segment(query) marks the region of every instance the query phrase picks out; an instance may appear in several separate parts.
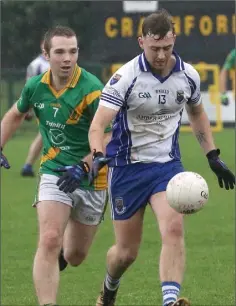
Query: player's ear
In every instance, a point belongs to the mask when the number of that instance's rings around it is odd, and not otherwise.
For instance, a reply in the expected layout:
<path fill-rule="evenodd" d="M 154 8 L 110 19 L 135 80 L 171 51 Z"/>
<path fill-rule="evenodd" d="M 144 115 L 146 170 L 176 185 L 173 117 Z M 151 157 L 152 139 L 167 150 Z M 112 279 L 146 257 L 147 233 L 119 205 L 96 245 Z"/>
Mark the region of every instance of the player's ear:
<path fill-rule="evenodd" d="M 49 54 L 45 51 L 47 50 L 43 49 L 43 54 L 47 61 L 49 61 Z"/>
<path fill-rule="evenodd" d="M 173 39 L 175 44 L 176 38 L 176 34 L 173 34 Z"/>
<path fill-rule="evenodd" d="M 138 42 L 141 49 L 144 49 L 143 42 L 144 44 L 144 40 L 143 36 L 139 36 L 141 37 L 138 37 Z"/>

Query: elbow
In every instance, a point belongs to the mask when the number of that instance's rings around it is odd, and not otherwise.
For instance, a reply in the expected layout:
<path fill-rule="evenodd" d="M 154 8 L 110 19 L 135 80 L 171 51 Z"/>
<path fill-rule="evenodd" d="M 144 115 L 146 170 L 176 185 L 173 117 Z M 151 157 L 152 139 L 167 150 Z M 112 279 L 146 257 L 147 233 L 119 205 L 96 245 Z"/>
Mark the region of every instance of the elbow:
<path fill-rule="evenodd" d="M 206 114 L 204 110 L 198 110 L 200 111 L 189 113 L 188 115 L 190 123 L 191 122 L 198 122 L 196 121 L 204 120 L 206 116 Z"/>
<path fill-rule="evenodd" d="M 102 133 L 105 129 L 102 124 L 97 124 L 99 123 L 92 122 L 92 123 L 89 130 L 89 134 L 91 134 L 95 132 L 101 132 L 102 130 Z"/>

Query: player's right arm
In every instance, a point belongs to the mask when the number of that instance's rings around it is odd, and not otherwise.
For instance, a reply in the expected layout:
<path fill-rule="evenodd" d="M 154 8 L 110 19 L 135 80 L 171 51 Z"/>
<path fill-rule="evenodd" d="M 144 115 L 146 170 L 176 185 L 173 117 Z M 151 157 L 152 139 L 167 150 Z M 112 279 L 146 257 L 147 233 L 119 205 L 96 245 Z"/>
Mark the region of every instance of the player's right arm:
<path fill-rule="evenodd" d="M 28 84 L 26 84 L 23 90 L 19 99 L 4 116 L 1 122 L 1 148 L 3 148 L 7 142 L 19 127 L 23 121 L 26 114 L 29 111 L 30 107 L 30 101 L 28 96 L 29 94 L 29 89 L 27 85 Z"/>
<path fill-rule="evenodd" d="M 125 102 L 125 96 L 129 87 L 129 83 L 128 72 L 126 66 L 123 66 L 114 74 L 105 86 L 102 92 L 100 99 L 99 105 L 91 124 L 89 132 L 89 140 L 91 152 L 100 152 L 104 153 L 103 138 L 104 140 L 104 131 L 106 127 L 110 124 L 117 114 Z M 132 84 L 132 77 L 131 82 Z"/>
<path fill-rule="evenodd" d="M 26 115 L 22 113 L 17 109 L 17 105 L 15 103 L 11 108 L 4 116 L 1 122 L 1 145 L 2 149 L 4 147 L 6 143 L 11 137 L 21 124 L 25 116 Z"/>
<path fill-rule="evenodd" d="M 102 152 L 104 151 L 104 132 L 106 128 L 114 118 L 116 115 L 118 111 L 107 107 L 102 105 L 99 105 L 90 127 L 89 134 L 89 139 L 91 151 Z"/>
<path fill-rule="evenodd" d="M 93 162 L 92 167 L 89 179 L 90 185 L 97 176 L 100 169 L 109 162 L 110 158 L 104 157 L 104 145 L 103 147 L 104 131 L 105 129 L 113 120 L 122 107 L 127 103 L 126 99 L 126 95 L 129 87 L 132 83 L 133 78 L 129 75 L 129 71 L 125 65 L 118 70 L 111 78 L 106 85 L 102 92 L 98 108 L 96 112 L 90 127 L 89 134 L 89 140 L 91 151 L 95 153 L 93 153 Z"/>

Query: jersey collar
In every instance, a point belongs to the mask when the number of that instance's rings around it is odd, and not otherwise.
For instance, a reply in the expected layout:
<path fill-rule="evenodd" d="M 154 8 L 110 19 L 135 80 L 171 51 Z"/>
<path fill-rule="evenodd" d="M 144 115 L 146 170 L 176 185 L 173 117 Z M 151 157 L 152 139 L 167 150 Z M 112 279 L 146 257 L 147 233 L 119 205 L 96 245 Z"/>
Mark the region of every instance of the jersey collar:
<path fill-rule="evenodd" d="M 139 62 L 139 66 L 141 71 L 144 72 L 151 72 L 159 81 L 163 82 L 174 72 L 178 72 L 184 70 L 185 70 L 184 63 L 178 54 L 177 54 L 174 50 L 172 54 L 175 56 L 176 60 L 176 63 L 169 75 L 164 78 L 158 75 L 154 74 L 151 70 L 150 66 L 145 56 L 144 52 L 141 54 L 140 55 L 138 60 Z"/>
<path fill-rule="evenodd" d="M 73 72 L 71 77 L 65 87 L 68 88 L 74 88 L 78 82 L 81 74 L 81 69 L 76 63 L 76 65 Z M 41 82 L 46 84 L 51 85 L 51 70 L 49 69 L 43 76 L 41 80 Z"/>

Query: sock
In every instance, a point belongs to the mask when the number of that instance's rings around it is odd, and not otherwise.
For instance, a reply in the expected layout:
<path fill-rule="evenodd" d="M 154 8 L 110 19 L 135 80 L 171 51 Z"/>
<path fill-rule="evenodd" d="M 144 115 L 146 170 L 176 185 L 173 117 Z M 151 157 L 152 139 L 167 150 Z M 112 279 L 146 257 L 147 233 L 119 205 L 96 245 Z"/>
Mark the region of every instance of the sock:
<path fill-rule="evenodd" d="M 107 273 L 105 279 L 105 284 L 106 288 L 112 291 L 114 291 L 118 288 L 120 283 L 120 279 L 115 279 L 110 276 L 108 272 Z"/>
<path fill-rule="evenodd" d="M 176 301 L 180 291 L 180 284 L 177 283 L 172 281 L 165 281 L 167 282 L 162 282 L 162 286 L 163 302 L 163 306 L 167 306 L 169 303 L 174 302 Z"/>

